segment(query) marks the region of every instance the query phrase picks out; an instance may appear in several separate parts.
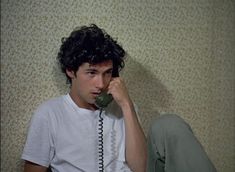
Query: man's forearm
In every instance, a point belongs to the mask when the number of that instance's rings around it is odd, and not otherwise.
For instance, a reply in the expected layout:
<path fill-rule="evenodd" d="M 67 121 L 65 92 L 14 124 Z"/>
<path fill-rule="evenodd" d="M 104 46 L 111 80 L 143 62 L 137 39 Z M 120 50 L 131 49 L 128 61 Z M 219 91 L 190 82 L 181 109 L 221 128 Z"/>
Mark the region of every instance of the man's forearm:
<path fill-rule="evenodd" d="M 139 123 L 133 104 L 130 104 L 129 107 L 128 107 L 123 110 L 124 116 L 125 125 L 126 137 L 126 158 L 128 166 L 130 167 L 133 172 L 145 172 L 146 170 L 147 156 L 147 150 L 146 139 L 142 129 Z"/>

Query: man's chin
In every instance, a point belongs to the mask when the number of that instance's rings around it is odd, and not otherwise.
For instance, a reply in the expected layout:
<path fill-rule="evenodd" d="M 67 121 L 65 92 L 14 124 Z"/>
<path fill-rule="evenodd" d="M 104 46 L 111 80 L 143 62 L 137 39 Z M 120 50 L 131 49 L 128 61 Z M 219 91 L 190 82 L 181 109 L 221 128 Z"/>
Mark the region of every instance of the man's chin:
<path fill-rule="evenodd" d="M 95 104 L 95 98 L 91 99 L 88 101 L 88 103 L 89 105 L 95 109 L 99 109 L 98 108 Z"/>
<path fill-rule="evenodd" d="M 90 107 L 95 110 L 100 109 L 93 103 L 89 103 Z"/>

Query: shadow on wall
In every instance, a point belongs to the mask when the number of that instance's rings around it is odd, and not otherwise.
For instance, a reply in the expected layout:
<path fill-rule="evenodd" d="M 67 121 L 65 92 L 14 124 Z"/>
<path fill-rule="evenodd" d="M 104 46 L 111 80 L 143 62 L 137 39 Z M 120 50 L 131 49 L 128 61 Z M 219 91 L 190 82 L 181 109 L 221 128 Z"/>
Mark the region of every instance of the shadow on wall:
<path fill-rule="evenodd" d="M 57 60 L 55 60 L 55 62 L 53 66 L 53 72 L 54 84 L 56 87 L 59 93 L 59 95 L 61 95 L 65 94 L 69 92 L 70 85 L 67 83 L 67 79 L 65 75 L 61 70 L 60 65 L 59 65 Z"/>
<path fill-rule="evenodd" d="M 160 111 L 166 111 L 170 109 L 172 98 L 172 96 L 165 86 L 161 83 L 161 81 L 154 76 L 153 73 L 141 64 L 129 56 L 128 56 L 126 60 L 126 65 L 122 73 L 121 74 L 125 81 L 131 97 L 134 101 L 137 106 L 138 106 L 139 116 L 145 133 L 147 133 L 150 124 L 153 119 L 160 115 Z"/>

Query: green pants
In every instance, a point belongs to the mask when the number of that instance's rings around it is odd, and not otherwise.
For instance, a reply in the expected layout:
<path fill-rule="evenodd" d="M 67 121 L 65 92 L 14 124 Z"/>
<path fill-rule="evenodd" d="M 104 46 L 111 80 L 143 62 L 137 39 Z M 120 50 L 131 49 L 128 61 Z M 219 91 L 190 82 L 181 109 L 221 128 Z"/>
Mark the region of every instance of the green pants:
<path fill-rule="evenodd" d="M 183 119 L 176 115 L 166 114 L 167 115 L 162 115 L 154 121 L 150 128 L 148 138 L 148 163 L 147 172 L 216 172 L 216 170 L 203 148 L 197 139 L 194 135 L 190 127 Z"/>

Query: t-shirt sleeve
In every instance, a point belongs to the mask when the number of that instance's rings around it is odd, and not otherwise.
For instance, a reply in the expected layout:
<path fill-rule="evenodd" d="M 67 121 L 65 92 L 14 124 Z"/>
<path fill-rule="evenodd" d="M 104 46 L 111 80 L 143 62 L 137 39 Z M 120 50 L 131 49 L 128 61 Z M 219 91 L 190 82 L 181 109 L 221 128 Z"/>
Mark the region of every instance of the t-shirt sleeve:
<path fill-rule="evenodd" d="M 22 156 L 22 159 L 28 161 L 35 163 L 42 166 L 48 167 L 53 156 L 54 152 L 52 139 L 50 127 L 49 122 L 48 114 L 45 110 L 41 109 L 38 109 L 35 113 L 31 119 L 27 137 L 25 145 Z"/>

